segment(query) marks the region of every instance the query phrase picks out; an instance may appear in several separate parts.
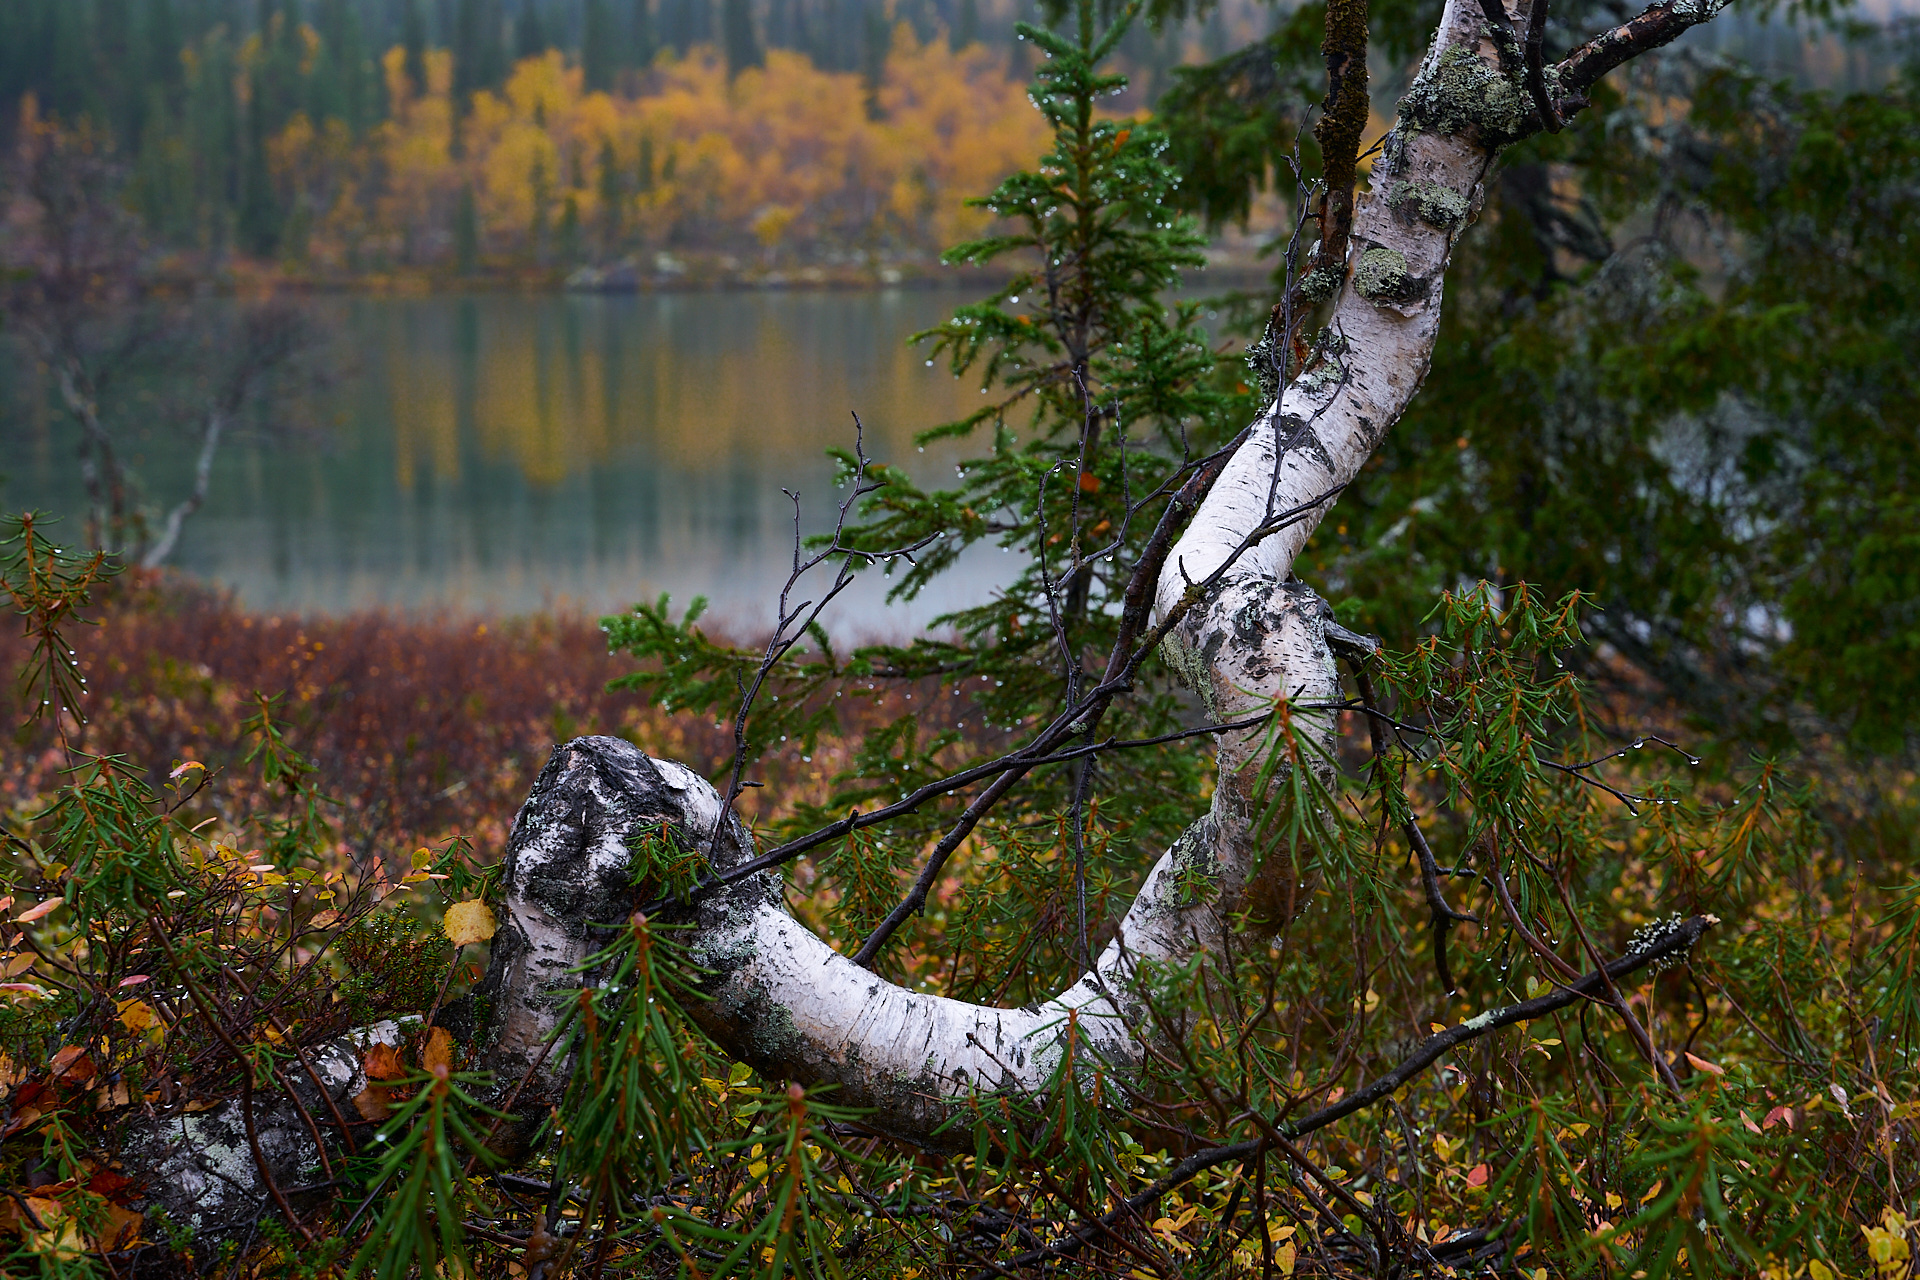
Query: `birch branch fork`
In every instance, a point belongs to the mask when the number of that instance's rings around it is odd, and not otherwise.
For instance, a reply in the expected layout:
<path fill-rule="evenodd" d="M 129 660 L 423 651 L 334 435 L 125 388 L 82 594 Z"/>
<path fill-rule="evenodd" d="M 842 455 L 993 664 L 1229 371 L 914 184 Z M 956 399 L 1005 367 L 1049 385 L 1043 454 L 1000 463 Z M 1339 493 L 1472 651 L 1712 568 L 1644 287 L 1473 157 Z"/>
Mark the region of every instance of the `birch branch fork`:
<path fill-rule="evenodd" d="M 578 984 L 593 922 L 610 923 L 638 904 L 626 850 L 629 837 L 668 822 L 713 849 L 708 875 L 720 881 L 690 907 L 683 944 L 708 975 L 693 1014 L 723 1047 L 770 1076 L 835 1086 L 837 1101 L 871 1109 L 875 1126 L 918 1141 L 965 1139 L 964 1098 L 978 1091 L 1042 1092 L 1062 1061 L 1070 1018 L 1090 1055 L 1123 1074 L 1143 1056 L 1132 997 L 1145 964 L 1175 963 L 1216 947 L 1236 912 L 1257 901 L 1287 912 L 1304 886 L 1288 858 L 1269 856 L 1256 872 L 1252 819 L 1267 798 L 1257 792 L 1270 732 L 1259 727 L 1221 735 L 1213 804 L 1155 864 L 1115 936 L 1088 973 L 1052 1000 L 1017 1010 L 970 1004 L 895 987 L 838 953 L 787 913 L 777 871 L 725 881 L 727 870 L 754 858 L 751 838 L 699 775 L 611 738 L 583 738 L 557 748 L 516 823 L 507 858 L 509 910 L 482 995 L 492 1021 L 482 1030 L 481 1059 L 504 1080 L 545 1074 L 544 1096 L 558 1092 L 568 1064 L 539 1061 L 563 989 Z M 1455 239 L 1481 203 L 1483 181 L 1499 149 L 1541 127 L 1522 67 L 1506 68 L 1476 0 L 1452 0 L 1353 213 L 1351 236 L 1328 326 L 1305 369 L 1255 424 L 1198 509 L 1153 582 L 1156 620 L 1183 613 L 1161 650 L 1219 723 L 1279 710 L 1309 760 L 1332 757 L 1333 716 L 1320 707 L 1341 700 L 1323 603 L 1289 573 L 1320 517 L 1405 411 L 1427 371 L 1438 331 L 1443 278 Z M 1583 81 L 1597 63 L 1713 15 L 1713 0 L 1662 5 L 1579 56 L 1568 78 Z M 1269 534 L 1277 514 L 1319 500 L 1317 509 Z"/>

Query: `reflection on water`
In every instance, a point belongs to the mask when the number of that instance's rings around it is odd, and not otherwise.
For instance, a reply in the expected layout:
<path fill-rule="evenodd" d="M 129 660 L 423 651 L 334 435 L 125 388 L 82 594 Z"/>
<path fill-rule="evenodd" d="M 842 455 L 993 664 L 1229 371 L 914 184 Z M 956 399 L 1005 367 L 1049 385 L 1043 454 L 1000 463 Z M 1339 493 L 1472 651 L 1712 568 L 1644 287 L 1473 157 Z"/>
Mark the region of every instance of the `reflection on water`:
<path fill-rule="evenodd" d="M 766 619 L 791 556 L 793 511 L 780 487 L 800 490 L 809 532 L 830 519 L 832 470 L 821 451 L 852 442 L 852 411 L 864 421 L 869 454 L 935 480 L 959 456 L 951 444 L 916 452 L 912 435 L 978 404 L 978 388 L 930 367 L 904 338 L 949 314 L 959 296 L 934 292 L 316 299 L 312 304 L 333 330 L 344 374 L 320 409 L 331 425 L 322 443 L 288 448 L 242 440 L 221 453 L 208 505 L 191 522 L 175 561 L 180 568 L 230 587 L 255 608 L 337 611 L 370 606 L 495 613 L 563 607 L 605 612 L 669 591 L 678 603 L 706 593 L 720 618 Z M 77 512 L 70 426 L 58 418 L 13 412 L 0 425 L 0 439 L 29 437 L 4 498 Z M 879 611 L 879 578 L 850 594 L 839 614 L 868 632 L 902 632 L 959 600 Z M 157 502 L 185 489 L 187 450 L 149 441 L 141 471 Z M 990 590 L 995 552 L 962 565 L 969 593 Z"/>

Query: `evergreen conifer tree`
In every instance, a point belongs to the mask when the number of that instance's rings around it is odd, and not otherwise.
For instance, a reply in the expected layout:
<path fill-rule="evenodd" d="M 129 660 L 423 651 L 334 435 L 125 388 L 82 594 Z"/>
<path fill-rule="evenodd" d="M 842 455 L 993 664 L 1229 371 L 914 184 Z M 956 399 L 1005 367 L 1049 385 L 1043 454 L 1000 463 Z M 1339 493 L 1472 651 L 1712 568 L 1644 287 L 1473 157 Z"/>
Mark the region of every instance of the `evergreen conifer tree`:
<path fill-rule="evenodd" d="M 590 91 L 606 91 L 612 88 L 619 57 L 609 4 L 609 0 L 585 0 L 582 43 L 580 57 L 586 88 Z"/>
<path fill-rule="evenodd" d="M 550 39 L 541 17 L 541 6 L 537 0 L 528 0 L 515 19 L 514 42 L 514 53 L 517 60 L 537 56 L 549 47 Z"/>
<path fill-rule="evenodd" d="M 425 17 L 419 0 L 404 0 L 403 18 L 402 43 L 404 54 L 403 68 L 413 96 L 417 98 L 425 94 L 427 86 L 427 78 L 425 58 L 427 43 Z"/>
<path fill-rule="evenodd" d="M 955 19 L 949 34 L 950 47 L 956 52 L 976 42 L 979 37 L 979 16 L 977 0 L 959 0 Z"/>
<path fill-rule="evenodd" d="M 471 183 L 462 186 L 455 221 L 455 251 L 457 269 L 462 276 L 472 276 L 478 270 L 479 246 L 478 213 Z"/>
<path fill-rule="evenodd" d="M 1038 167 L 1012 176 L 981 202 L 1009 231 L 950 250 L 947 261 L 1011 270 L 1010 283 L 919 338 L 958 376 L 978 378 L 987 397 L 980 410 L 921 439 L 962 438 L 980 447 L 950 487 L 922 487 L 900 466 L 870 466 L 866 480 L 879 484 L 845 542 L 865 551 L 929 541 L 913 561 L 883 565 L 897 599 L 924 593 L 972 547 L 994 544 L 1013 557 L 1014 578 L 988 602 L 944 615 L 929 630 L 954 636 L 838 654 L 823 632 L 813 659 L 781 663 L 749 731 L 755 754 L 787 736 L 808 746 L 833 728 L 833 708 L 887 689 L 960 699 L 998 735 L 1027 734 L 1099 672 L 1083 665 L 1111 645 L 1125 605 L 1120 595 L 1158 514 L 1127 517 L 1128 505 L 1167 489 L 1255 408 L 1250 393 L 1218 369 L 1194 304 L 1165 301 L 1185 272 L 1205 265 L 1193 220 L 1168 212 L 1180 180 L 1166 160 L 1166 137 L 1150 125 L 1098 119 L 1096 105 L 1126 83 L 1100 67 L 1133 18 L 1130 9 L 1102 30 L 1093 0 L 1082 0 L 1072 38 L 1030 25 L 1021 29 L 1046 53 L 1031 94 L 1054 131 Z M 1020 829 L 1085 799 L 1099 800 L 1099 842 L 1119 863 L 1141 861 L 1121 850 L 1165 842 L 1187 824 L 1204 763 L 1186 750 L 1104 757 L 1095 771 L 1061 766 L 1024 780 L 1020 800 L 1009 799 L 989 842 L 1031 850 Z M 611 641 L 649 664 L 630 681 L 671 706 L 720 714 L 738 694 L 729 672 L 748 657 L 714 644 L 697 629 L 698 606 L 676 622 L 663 602 L 606 622 Z M 925 729 L 913 715 L 864 739 L 830 802 L 795 816 L 797 824 L 890 797 L 948 769 L 965 736 Z M 890 839 L 852 845 L 830 865 L 845 885 L 892 884 L 889 871 L 959 815 L 948 808 L 909 822 Z M 1162 676 L 1144 674 L 1133 696 L 1084 732 L 1146 737 L 1175 725 L 1179 703 Z M 1071 922 L 1056 919 L 1035 928 L 1038 971 L 1072 963 Z M 992 931 L 1047 895 L 1014 893 L 965 927 Z M 860 917 L 856 890 L 843 910 L 863 929 L 878 921 Z M 997 977 L 983 967 L 973 977 L 988 991 Z"/>
<path fill-rule="evenodd" d="M 283 218 L 273 186 L 267 155 L 266 95 L 256 74 L 248 106 L 246 128 L 246 154 L 241 176 L 242 190 L 236 227 L 240 247 L 249 254 L 264 257 L 272 254 L 279 245 Z"/>
<path fill-rule="evenodd" d="M 138 90 L 138 64 L 133 47 L 133 13 L 129 0 L 97 0 L 87 29 L 91 57 L 96 69 L 93 93 L 98 112 L 95 122 L 106 127 L 120 147 L 130 151 L 137 144 L 145 98 Z"/>
<path fill-rule="evenodd" d="M 183 80 L 182 52 L 183 42 L 173 0 L 146 0 L 144 19 L 140 26 L 144 66 L 139 69 L 147 85 L 157 92 L 160 104 L 168 109 L 176 109 Z"/>
<path fill-rule="evenodd" d="M 601 231 L 603 252 L 610 254 L 616 251 L 623 233 L 626 198 L 625 186 L 612 139 L 603 137 L 597 161 L 598 171 L 598 193 L 601 205 Z"/>
<path fill-rule="evenodd" d="M 745 69 L 764 65 L 764 52 L 756 30 L 750 0 L 722 0 L 723 41 L 729 77 L 736 76 Z"/>
<path fill-rule="evenodd" d="M 704 42 L 711 37 L 711 0 L 663 0 L 663 39 L 679 55 L 684 56 L 693 46 Z"/>
<path fill-rule="evenodd" d="M 629 45 L 631 65 L 642 70 L 651 66 L 659 48 L 659 40 L 654 15 L 652 0 L 633 0 Z"/>
<path fill-rule="evenodd" d="M 456 112 L 464 113 L 467 101 L 475 90 L 483 86 L 483 53 L 485 0 L 458 0 L 452 41 L 453 65 L 452 91 Z"/>
<path fill-rule="evenodd" d="M 860 12 L 860 71 L 863 79 L 865 107 L 870 118 L 879 119 L 884 114 L 879 99 L 879 90 L 884 80 L 886 61 L 891 49 L 892 31 L 884 7 L 875 0 L 864 0 Z"/>
<path fill-rule="evenodd" d="M 559 258 L 563 265 L 572 266 L 581 258 L 582 242 L 579 207 L 576 195 L 570 191 L 563 197 L 561 217 L 557 229 Z"/>

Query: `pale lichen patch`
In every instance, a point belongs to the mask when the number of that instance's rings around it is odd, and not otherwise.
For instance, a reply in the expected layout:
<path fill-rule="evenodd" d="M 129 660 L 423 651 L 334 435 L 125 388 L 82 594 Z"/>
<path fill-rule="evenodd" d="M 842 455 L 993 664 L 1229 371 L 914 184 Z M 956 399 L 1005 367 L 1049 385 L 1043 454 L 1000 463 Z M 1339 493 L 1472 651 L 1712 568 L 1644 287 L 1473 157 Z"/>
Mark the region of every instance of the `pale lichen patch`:
<path fill-rule="evenodd" d="M 1342 280 L 1342 273 L 1338 267 L 1328 264 L 1324 264 L 1313 268 L 1299 280 L 1299 293 L 1307 302 L 1317 303 L 1331 297 L 1338 289 Z"/>
<path fill-rule="evenodd" d="M 1523 134 L 1534 110 L 1519 84 L 1488 64 L 1470 49 L 1455 45 L 1446 50 L 1431 69 L 1422 72 L 1407 91 L 1400 108 L 1402 116 L 1422 130 L 1449 135 L 1477 131 L 1484 142 L 1495 146 Z"/>
<path fill-rule="evenodd" d="M 1373 302 L 1403 302 L 1415 295 L 1417 284 L 1404 254 L 1392 248 L 1377 246 L 1367 250 L 1361 257 L 1355 272 L 1355 287 L 1362 296 Z"/>
<path fill-rule="evenodd" d="M 1469 204 L 1465 196 L 1441 184 L 1418 180 L 1395 182 L 1386 197 L 1389 206 L 1397 211 L 1408 212 L 1432 226 L 1445 231 L 1453 230 L 1465 222 L 1469 213 Z"/>

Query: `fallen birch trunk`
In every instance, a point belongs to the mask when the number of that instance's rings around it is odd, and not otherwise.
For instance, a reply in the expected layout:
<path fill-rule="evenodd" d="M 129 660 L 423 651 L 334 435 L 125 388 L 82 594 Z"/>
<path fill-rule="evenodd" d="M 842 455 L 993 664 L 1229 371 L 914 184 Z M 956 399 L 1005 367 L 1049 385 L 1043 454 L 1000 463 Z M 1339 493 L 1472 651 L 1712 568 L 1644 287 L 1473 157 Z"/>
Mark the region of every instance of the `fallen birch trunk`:
<path fill-rule="evenodd" d="M 1661 6 L 1581 49 L 1545 77 L 1567 95 L 1543 109 L 1483 7 L 1452 0 L 1359 200 L 1330 318 L 1314 358 L 1254 426 L 1173 548 L 1155 586 L 1156 618 L 1180 617 L 1161 648 L 1218 723 L 1285 708 L 1297 760 L 1330 781 L 1334 721 L 1324 708 L 1343 696 L 1328 642 L 1328 608 L 1289 573 L 1314 526 L 1406 409 L 1427 371 L 1438 332 L 1443 278 L 1454 242 L 1481 203 L 1483 182 L 1500 148 L 1585 103 L 1580 94 L 1604 70 L 1714 14 L 1711 0 Z M 721 886 L 695 903 L 684 945 L 707 975 L 692 1014 L 723 1048 L 771 1078 L 834 1085 L 836 1100 L 870 1110 L 875 1126 L 916 1140 L 965 1138 L 958 1102 L 979 1091 L 1041 1092 L 1060 1066 L 1069 1034 L 1108 1070 L 1124 1074 L 1142 1055 L 1134 997 L 1143 968 L 1214 950 L 1235 913 L 1254 904 L 1286 913 L 1302 885 L 1290 857 L 1261 858 L 1252 838 L 1271 731 L 1257 727 L 1221 736 L 1213 804 L 1156 863 L 1118 930 L 1089 973 L 1052 1000 L 1017 1010 L 970 1004 L 897 987 L 835 951 L 785 910 L 779 873 L 765 870 Z M 483 994 L 494 1010 L 478 1052 L 502 1080 L 545 1074 L 541 1104 L 557 1096 L 567 1066 L 539 1060 L 559 1001 L 590 949 L 589 924 L 613 922 L 635 907 L 627 842 L 663 820 L 710 854 L 710 873 L 721 876 L 754 855 L 750 838 L 702 777 L 612 738 L 583 738 L 558 748 L 518 818 L 507 857 L 508 912 Z"/>
<path fill-rule="evenodd" d="M 1671 0 L 1580 47 L 1555 68 L 1525 70 L 1500 0 L 1448 0 L 1437 33 L 1353 211 L 1351 233 L 1337 267 L 1317 266 L 1304 296 L 1332 296 L 1331 315 L 1304 370 L 1250 429 L 1166 558 L 1152 589 L 1164 656 L 1222 724 L 1280 711 L 1295 763 L 1329 783 L 1339 680 L 1329 646 L 1330 612 L 1290 571 L 1311 531 L 1406 409 L 1426 373 L 1438 331 L 1444 274 L 1454 242 L 1479 206 L 1483 181 L 1501 148 L 1586 106 L 1585 92 L 1604 72 L 1714 16 L 1720 0 Z M 1262 725 L 1219 736 L 1219 778 L 1210 807 L 1154 865 L 1116 934 L 1088 973 L 1051 1001 L 1011 1010 L 935 997 L 890 984 L 831 948 L 786 911 L 779 872 L 759 869 L 696 896 L 681 943 L 705 976 L 690 1012 L 719 1044 L 769 1077 L 836 1086 L 836 1101 L 869 1110 L 873 1126 L 916 1141 L 958 1142 L 966 1133 L 962 1101 L 985 1090 L 1040 1095 L 1062 1065 L 1070 1032 L 1090 1058 L 1121 1074 L 1143 1056 L 1137 995 L 1144 970 L 1216 950 L 1232 919 L 1249 906 L 1284 917 L 1304 887 L 1291 857 L 1260 858 L 1253 832 L 1265 795 L 1274 732 Z M 709 855 L 709 875 L 722 877 L 755 856 L 751 837 L 698 774 L 612 738 L 581 738 L 557 748 L 517 818 L 506 855 L 506 912 L 474 1001 L 470 1061 L 491 1075 L 521 1122 L 499 1137 L 503 1155 L 523 1157 L 573 1065 L 554 1057 L 553 1032 L 601 927 L 620 922 L 649 896 L 634 880 L 633 839 L 665 825 Z M 291 1181 L 318 1162 L 315 1131 L 293 1103 L 282 1096 L 256 1105 L 250 1135 L 240 1101 L 131 1133 L 127 1164 L 149 1180 L 149 1205 L 214 1242 L 256 1225 L 273 1192 L 261 1172 Z M 399 1033 L 376 1027 L 320 1049 L 323 1082 L 300 1101 L 310 1111 L 353 1098 L 367 1084 L 359 1057 L 369 1042 Z"/>

